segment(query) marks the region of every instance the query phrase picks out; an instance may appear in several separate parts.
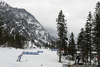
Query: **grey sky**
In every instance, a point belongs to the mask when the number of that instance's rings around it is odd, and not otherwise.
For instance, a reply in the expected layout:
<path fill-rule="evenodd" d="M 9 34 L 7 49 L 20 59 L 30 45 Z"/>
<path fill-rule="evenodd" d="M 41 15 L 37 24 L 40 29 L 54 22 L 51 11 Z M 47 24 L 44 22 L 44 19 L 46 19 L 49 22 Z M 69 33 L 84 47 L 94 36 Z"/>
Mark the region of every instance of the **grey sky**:
<path fill-rule="evenodd" d="M 24 8 L 25 9 L 33 15 L 34 15 L 37 20 L 38 18 L 38 20 L 42 25 L 46 27 L 50 27 L 54 29 L 56 29 L 57 25 L 55 24 L 57 24 L 56 19 L 60 10 L 63 10 L 63 12 L 65 16 L 65 18 L 67 21 L 68 32 L 74 32 L 75 35 L 77 35 L 80 31 L 81 28 L 83 28 L 86 22 L 88 13 L 89 13 L 90 10 L 92 13 L 93 15 L 93 13 L 95 9 L 94 9 L 96 5 L 96 3 L 100 0 L 2 0 L 6 2 L 13 7 L 22 8 Z"/>

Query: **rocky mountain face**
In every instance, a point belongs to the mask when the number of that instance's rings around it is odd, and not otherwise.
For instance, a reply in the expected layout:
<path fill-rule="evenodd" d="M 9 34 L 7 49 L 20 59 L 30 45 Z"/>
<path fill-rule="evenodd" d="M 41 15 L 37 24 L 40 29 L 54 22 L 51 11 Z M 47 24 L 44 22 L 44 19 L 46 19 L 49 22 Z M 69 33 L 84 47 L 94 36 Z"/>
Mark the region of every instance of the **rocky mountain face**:
<path fill-rule="evenodd" d="M 2 1 L 0 1 L 0 18 L 2 18 L 3 16 L 5 24 L 10 28 L 10 33 L 14 32 L 18 32 L 25 37 L 30 40 L 32 40 L 33 38 L 34 41 L 39 43 L 43 45 L 45 43 L 51 42 L 55 40 L 55 38 L 48 33 L 45 29 L 39 22 L 36 18 L 24 9 L 14 8 L 10 6 L 6 3 Z"/>

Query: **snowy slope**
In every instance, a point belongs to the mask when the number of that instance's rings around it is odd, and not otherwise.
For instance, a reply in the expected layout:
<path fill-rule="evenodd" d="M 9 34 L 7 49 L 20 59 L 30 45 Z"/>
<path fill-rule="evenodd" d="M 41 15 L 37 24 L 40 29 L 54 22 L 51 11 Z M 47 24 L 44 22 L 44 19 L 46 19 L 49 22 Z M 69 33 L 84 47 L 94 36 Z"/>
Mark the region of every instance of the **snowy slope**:
<path fill-rule="evenodd" d="M 10 48 L 12 49 L 8 48 L 0 48 L 0 67 L 62 67 L 63 64 L 66 64 L 70 62 L 66 60 L 66 62 L 64 59 L 62 63 L 59 63 L 58 61 L 58 57 L 56 53 L 56 51 L 52 51 L 48 49 L 37 49 L 39 48 L 35 49 L 29 49 L 21 50 L 23 49 L 18 49 Z M 41 53 L 38 55 L 23 55 L 21 62 L 17 62 L 16 59 L 18 58 L 18 54 L 19 55 L 24 51 L 35 52 L 39 50 L 39 51 L 43 51 L 43 53 Z"/>

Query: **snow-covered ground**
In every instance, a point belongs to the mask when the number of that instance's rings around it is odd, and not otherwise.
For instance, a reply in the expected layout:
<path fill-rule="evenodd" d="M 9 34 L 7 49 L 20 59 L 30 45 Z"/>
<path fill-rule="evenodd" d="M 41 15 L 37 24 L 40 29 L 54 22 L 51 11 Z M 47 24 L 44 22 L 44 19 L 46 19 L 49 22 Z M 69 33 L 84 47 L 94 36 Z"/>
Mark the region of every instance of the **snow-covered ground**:
<path fill-rule="evenodd" d="M 69 60 L 63 60 L 62 58 L 62 63 L 59 63 L 58 61 L 58 57 L 56 53 L 56 51 L 52 51 L 49 49 L 37 49 L 39 48 L 35 49 L 25 49 L 21 50 L 23 49 L 19 49 L 11 48 L 12 49 L 8 48 L 1 48 L 0 46 L 0 67 L 62 67 L 63 64 L 73 63 L 68 61 Z M 19 55 L 24 51 L 32 52 L 43 51 L 43 53 L 39 53 L 39 55 L 23 55 L 21 61 L 22 62 L 18 62 L 16 61 L 18 57 L 18 55 Z"/>

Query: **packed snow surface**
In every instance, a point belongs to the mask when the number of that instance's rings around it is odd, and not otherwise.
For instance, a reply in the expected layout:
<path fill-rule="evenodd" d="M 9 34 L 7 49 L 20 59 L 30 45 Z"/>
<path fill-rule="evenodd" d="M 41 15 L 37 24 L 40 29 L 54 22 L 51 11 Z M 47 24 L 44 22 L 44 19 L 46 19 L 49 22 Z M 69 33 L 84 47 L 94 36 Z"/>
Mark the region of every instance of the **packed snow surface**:
<path fill-rule="evenodd" d="M 67 64 L 70 62 L 67 60 L 62 60 L 62 63 L 59 63 L 58 61 L 58 57 L 56 53 L 58 53 L 56 51 L 52 51 L 49 49 L 37 49 L 39 48 L 33 49 L 22 49 L 8 48 L 1 48 L 0 46 L 0 67 L 62 67 L 63 64 Z M 39 53 L 39 55 L 23 55 L 21 61 L 19 62 L 15 60 L 17 60 L 19 55 L 22 54 L 23 51 L 32 52 L 43 51 L 43 53 Z"/>

